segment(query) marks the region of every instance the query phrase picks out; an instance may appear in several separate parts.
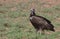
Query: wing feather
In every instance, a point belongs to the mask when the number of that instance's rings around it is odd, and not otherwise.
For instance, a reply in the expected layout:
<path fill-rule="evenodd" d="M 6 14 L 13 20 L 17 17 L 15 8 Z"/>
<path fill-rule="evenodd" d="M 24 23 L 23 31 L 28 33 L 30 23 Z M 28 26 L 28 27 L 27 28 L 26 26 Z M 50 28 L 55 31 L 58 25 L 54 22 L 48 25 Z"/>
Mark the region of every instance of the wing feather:
<path fill-rule="evenodd" d="M 45 25 L 49 23 L 45 20 L 45 19 L 34 16 L 33 15 L 32 20 L 33 22 L 37 24 L 40 24 Z"/>

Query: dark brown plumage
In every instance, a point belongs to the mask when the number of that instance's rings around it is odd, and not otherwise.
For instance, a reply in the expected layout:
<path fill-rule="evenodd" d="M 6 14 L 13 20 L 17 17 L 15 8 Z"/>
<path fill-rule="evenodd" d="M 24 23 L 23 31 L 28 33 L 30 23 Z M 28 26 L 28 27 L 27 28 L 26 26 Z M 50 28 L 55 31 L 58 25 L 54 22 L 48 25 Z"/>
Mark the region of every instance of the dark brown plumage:
<path fill-rule="evenodd" d="M 39 31 L 41 28 L 42 31 L 46 30 L 55 31 L 54 28 L 54 27 L 49 20 L 41 16 L 36 15 L 35 13 L 35 9 L 32 9 L 31 12 L 30 17 L 30 21 L 36 30 Z"/>

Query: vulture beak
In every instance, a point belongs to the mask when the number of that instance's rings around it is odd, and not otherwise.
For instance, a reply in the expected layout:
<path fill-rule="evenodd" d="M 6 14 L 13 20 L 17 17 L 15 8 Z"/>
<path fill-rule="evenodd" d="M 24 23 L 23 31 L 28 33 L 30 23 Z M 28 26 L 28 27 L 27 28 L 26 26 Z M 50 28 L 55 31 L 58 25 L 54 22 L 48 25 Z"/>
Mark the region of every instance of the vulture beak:
<path fill-rule="evenodd" d="M 31 13 L 30 16 L 32 16 L 37 15 L 35 13 L 35 9 L 33 9 L 35 8 L 31 9 Z"/>
<path fill-rule="evenodd" d="M 31 12 L 35 12 L 35 11 L 34 7 L 32 10 L 31 8 Z"/>

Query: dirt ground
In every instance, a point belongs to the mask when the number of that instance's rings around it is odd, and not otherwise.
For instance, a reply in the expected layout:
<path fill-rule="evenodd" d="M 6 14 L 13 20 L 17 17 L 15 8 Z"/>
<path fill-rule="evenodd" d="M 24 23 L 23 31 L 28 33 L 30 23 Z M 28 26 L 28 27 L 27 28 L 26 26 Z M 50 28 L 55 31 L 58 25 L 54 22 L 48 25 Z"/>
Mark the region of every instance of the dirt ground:
<path fill-rule="evenodd" d="M 38 1 L 41 2 L 44 7 L 50 7 L 60 4 L 60 0 L 37 0 Z M 28 0 L 0 0 L 0 3 L 4 4 L 8 3 L 12 3 L 17 4 L 21 2 L 22 2 L 26 3 L 30 1 Z M 37 6 L 36 5 L 33 1 L 32 4 L 31 5 Z M 33 0 L 35 1 L 36 1 L 36 0 Z"/>

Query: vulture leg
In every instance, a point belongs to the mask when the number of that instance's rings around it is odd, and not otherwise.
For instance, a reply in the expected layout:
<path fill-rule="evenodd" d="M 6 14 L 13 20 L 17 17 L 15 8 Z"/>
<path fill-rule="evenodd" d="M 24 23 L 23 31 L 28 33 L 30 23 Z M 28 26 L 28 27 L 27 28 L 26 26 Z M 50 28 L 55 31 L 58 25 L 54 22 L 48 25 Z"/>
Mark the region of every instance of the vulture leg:
<path fill-rule="evenodd" d="M 39 33 L 40 35 L 41 37 L 42 35 L 42 31 L 41 29 Z"/>
<path fill-rule="evenodd" d="M 41 32 L 42 30 L 37 29 L 36 32 L 36 39 L 38 39 L 38 33 L 41 37 Z"/>
<path fill-rule="evenodd" d="M 36 30 L 36 39 L 38 39 L 37 33 L 38 34 Z"/>
<path fill-rule="evenodd" d="M 46 31 L 45 32 L 45 39 L 49 39 L 48 38 Z"/>
<path fill-rule="evenodd" d="M 45 31 L 41 29 L 40 30 L 39 35 L 40 33 L 40 38 L 42 39 L 41 36 L 45 35 Z"/>
<path fill-rule="evenodd" d="M 44 34 L 45 36 L 45 31 L 44 30 L 41 31 L 43 36 Z"/>
<path fill-rule="evenodd" d="M 40 35 L 44 35 L 45 33 L 45 31 L 41 29 L 40 30 Z"/>

